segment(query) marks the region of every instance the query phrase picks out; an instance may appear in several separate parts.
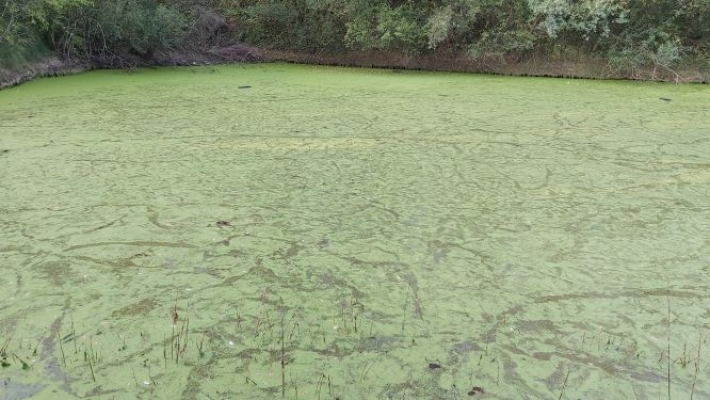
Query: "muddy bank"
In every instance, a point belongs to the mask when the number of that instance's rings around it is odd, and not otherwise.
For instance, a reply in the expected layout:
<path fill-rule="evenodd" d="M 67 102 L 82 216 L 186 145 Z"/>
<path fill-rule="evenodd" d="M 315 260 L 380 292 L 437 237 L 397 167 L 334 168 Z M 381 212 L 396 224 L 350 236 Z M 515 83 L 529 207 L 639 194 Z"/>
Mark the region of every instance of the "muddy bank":
<path fill-rule="evenodd" d="M 613 79 L 674 82 L 679 83 L 710 83 L 710 70 L 692 66 L 683 66 L 673 69 L 661 66 L 640 68 L 614 68 L 600 59 L 553 60 L 537 57 L 526 59 L 497 59 L 472 60 L 465 55 L 416 55 L 377 51 L 365 51 L 338 53 L 304 53 L 289 51 L 261 49 L 241 44 L 235 44 L 202 51 L 189 50 L 155 53 L 148 58 L 135 55 L 103 56 L 80 62 L 62 60 L 56 57 L 12 69 L 0 69 L 0 89 L 10 87 L 38 77 L 66 75 L 93 69 L 125 69 L 143 67 L 221 64 L 252 62 L 283 62 L 339 66 L 481 73 L 500 75 L 555 77 L 592 79 Z"/>
<path fill-rule="evenodd" d="M 61 60 L 59 58 L 53 57 L 44 60 L 19 66 L 15 68 L 0 68 L 0 89 L 8 88 L 39 77 L 56 76 L 78 73 L 90 69 L 89 65 L 73 62 Z"/>
<path fill-rule="evenodd" d="M 258 49 L 240 44 L 232 45 L 201 51 L 189 50 L 155 53 L 149 58 L 131 54 L 119 55 L 107 55 L 97 56 L 85 61 L 65 60 L 55 57 L 9 69 L 0 68 L 0 89 L 11 87 L 36 78 L 73 74 L 93 69 L 126 69 L 144 67 L 177 66 L 237 63 L 250 62 L 263 62 L 268 60 Z"/>
<path fill-rule="evenodd" d="M 105 54 L 93 57 L 90 62 L 93 67 L 100 69 L 123 69 L 145 67 L 184 66 L 235 63 L 267 61 L 257 48 L 241 44 L 232 44 L 227 46 L 217 47 L 204 50 L 184 50 L 153 53 L 149 55 L 123 54 L 118 55 L 110 54 Z"/>
<path fill-rule="evenodd" d="M 329 53 L 318 53 L 312 54 L 274 50 L 262 50 L 263 54 L 274 61 L 340 66 L 367 67 L 458 72 L 470 72 L 500 75 L 558 77 L 596 79 L 611 79 L 657 81 L 665 81 L 679 83 L 710 83 L 710 70 L 687 66 L 671 69 L 663 66 L 639 68 L 614 68 L 602 60 L 590 58 L 579 58 L 575 60 L 552 60 L 541 57 L 532 57 L 525 59 L 500 58 L 479 60 L 472 60 L 465 55 L 458 54 L 438 55 L 416 55 L 377 51 L 362 51 L 333 54 Z"/>

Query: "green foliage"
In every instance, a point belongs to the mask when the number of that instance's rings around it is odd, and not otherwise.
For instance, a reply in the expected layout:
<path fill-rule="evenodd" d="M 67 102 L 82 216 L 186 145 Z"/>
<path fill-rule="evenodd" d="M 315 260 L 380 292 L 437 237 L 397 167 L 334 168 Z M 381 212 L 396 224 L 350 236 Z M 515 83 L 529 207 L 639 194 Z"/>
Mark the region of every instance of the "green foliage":
<path fill-rule="evenodd" d="M 124 38 L 123 45 L 140 54 L 149 54 L 158 49 L 171 49 L 179 47 L 184 39 L 183 34 L 186 27 L 186 20 L 174 7 L 147 1 L 140 2 L 133 0 L 128 2 L 127 14 L 128 18 L 123 26 Z"/>
<path fill-rule="evenodd" d="M 428 42 L 428 49 L 434 49 L 449 38 L 453 27 L 454 15 L 451 5 L 437 9 L 428 20 L 426 26 L 426 31 Z"/>
<path fill-rule="evenodd" d="M 30 35 L 20 44 L 11 45 L 7 43 L 0 43 L 0 68 L 14 68 L 23 64 L 40 60 L 45 57 L 51 56 L 54 53 L 35 35 Z"/>
<path fill-rule="evenodd" d="M 411 3 L 407 3 L 397 7 L 392 7 L 385 5 L 370 8 L 366 14 L 355 15 L 354 21 L 346 24 L 347 28 L 345 39 L 347 46 L 354 49 L 400 50 L 417 52 L 425 48 L 427 41 L 426 31 L 422 27 L 426 24 Z"/>
<path fill-rule="evenodd" d="M 407 52 L 465 51 L 473 57 L 523 55 L 530 52 L 551 54 L 561 51 L 606 57 L 615 62 L 623 60 L 634 65 L 671 65 L 689 55 L 706 54 L 710 49 L 710 0 L 578 0 L 353 0 L 346 2 L 326 0 L 223 0 L 229 5 L 230 15 L 242 31 L 242 37 L 251 43 L 308 51 L 327 49 L 377 50 Z"/>
<path fill-rule="evenodd" d="M 342 4 L 334 0 L 237 0 L 235 1 L 225 1 L 224 10 L 227 15 L 236 20 L 241 32 L 241 38 L 252 43 L 270 47 L 287 48 L 309 51 L 315 51 L 325 49 L 341 49 L 344 32 L 344 24 L 341 18 Z"/>
<path fill-rule="evenodd" d="M 501 57 L 510 54 L 515 54 L 533 49 L 534 45 L 534 36 L 528 31 L 493 30 L 484 32 L 480 40 L 469 47 L 469 54 L 475 59 L 493 57 Z"/>
<path fill-rule="evenodd" d="M 556 38 L 560 35 L 567 34 L 576 35 L 586 40 L 593 36 L 609 37 L 613 24 L 624 24 L 627 20 L 628 11 L 624 6 L 623 0 L 585 0 L 577 2 L 572 2 L 565 0 L 527 0 L 534 20 L 534 28 L 545 33 L 551 38 Z"/>
<path fill-rule="evenodd" d="M 668 34 L 662 31 L 650 31 L 646 37 L 641 37 L 638 41 L 630 35 L 622 42 L 618 44 L 609 51 L 608 57 L 610 64 L 616 67 L 631 69 L 648 65 L 653 65 L 670 67 L 682 59 L 683 48 L 679 40 L 673 38 Z"/>
<path fill-rule="evenodd" d="M 3 0 L 0 4 L 0 66 L 8 66 L 34 60 L 47 54 L 47 47 L 43 42 L 43 36 L 49 27 L 54 16 L 69 7 L 86 4 L 88 0 Z"/>
<path fill-rule="evenodd" d="M 90 4 L 74 7 L 61 14 L 54 20 L 51 33 L 53 40 L 66 56 L 91 57 L 121 56 L 127 54 L 134 54 L 146 57 L 150 56 L 157 50 L 174 49 L 182 44 L 187 23 L 185 18 L 176 8 L 148 0 L 96 0 Z"/>
<path fill-rule="evenodd" d="M 68 57 L 87 59 L 119 58 L 129 55 L 150 58 L 157 51 L 193 46 L 203 48 L 223 43 L 223 36 L 261 46 L 310 52 L 356 50 L 376 50 L 406 53 L 466 53 L 474 58 L 538 55 L 581 54 L 607 58 L 614 65 L 632 66 L 651 65 L 671 66 L 685 59 L 706 59 L 710 49 L 710 0 L 320 0 L 3 0 L 0 4 L 0 65 L 28 59 L 48 46 Z"/>

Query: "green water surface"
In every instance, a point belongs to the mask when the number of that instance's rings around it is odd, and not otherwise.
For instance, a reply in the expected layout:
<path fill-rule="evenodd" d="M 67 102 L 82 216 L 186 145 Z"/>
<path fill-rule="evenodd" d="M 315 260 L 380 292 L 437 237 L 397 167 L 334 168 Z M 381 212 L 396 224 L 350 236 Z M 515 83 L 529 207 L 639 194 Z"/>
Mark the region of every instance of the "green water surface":
<path fill-rule="evenodd" d="M 32 82 L 0 93 L 0 399 L 415 399 L 710 399 L 710 156 L 710 88 L 706 86 L 499 77 L 343 69 L 271 64 L 259 65 L 97 72 Z"/>

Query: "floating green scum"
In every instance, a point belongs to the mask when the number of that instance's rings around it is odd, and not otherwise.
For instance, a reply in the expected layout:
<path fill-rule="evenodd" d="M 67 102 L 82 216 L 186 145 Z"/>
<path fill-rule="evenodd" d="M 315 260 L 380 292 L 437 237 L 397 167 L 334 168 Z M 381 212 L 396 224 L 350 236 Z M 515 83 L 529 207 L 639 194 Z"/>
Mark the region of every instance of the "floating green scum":
<path fill-rule="evenodd" d="M 709 398 L 708 228 L 710 224 L 710 89 L 705 86 L 379 71 L 268 64 L 260 65 L 94 72 L 68 77 L 38 80 L 0 93 L 0 334 L 2 399 L 149 399 L 624 399 Z"/>

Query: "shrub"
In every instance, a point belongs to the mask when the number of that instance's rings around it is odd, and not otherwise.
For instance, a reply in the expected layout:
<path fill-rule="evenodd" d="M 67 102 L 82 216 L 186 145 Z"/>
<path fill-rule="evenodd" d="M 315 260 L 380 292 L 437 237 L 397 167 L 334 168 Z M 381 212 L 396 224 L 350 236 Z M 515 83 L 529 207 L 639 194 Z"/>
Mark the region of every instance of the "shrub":
<path fill-rule="evenodd" d="M 155 51 L 178 48 L 185 40 L 186 20 L 176 8 L 149 0 L 98 0 L 86 6 L 78 6 L 67 10 L 54 20 L 52 32 L 53 40 L 66 56 L 98 58 L 115 57 L 120 58 L 128 54 L 134 54 L 149 58 Z"/>

